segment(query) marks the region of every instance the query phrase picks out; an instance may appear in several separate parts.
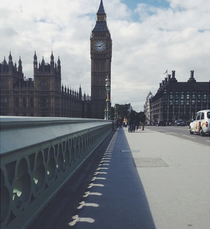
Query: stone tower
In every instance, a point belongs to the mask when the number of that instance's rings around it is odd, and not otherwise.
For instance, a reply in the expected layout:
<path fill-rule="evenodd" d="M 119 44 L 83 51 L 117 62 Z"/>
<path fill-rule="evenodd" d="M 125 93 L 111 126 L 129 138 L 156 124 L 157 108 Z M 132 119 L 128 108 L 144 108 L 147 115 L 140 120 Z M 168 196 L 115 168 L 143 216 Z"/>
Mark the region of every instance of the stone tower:
<path fill-rule="evenodd" d="M 111 84 L 111 69 L 112 47 L 112 42 L 110 33 L 107 24 L 106 19 L 106 15 L 103 4 L 103 0 L 101 0 L 99 8 L 97 14 L 97 19 L 96 24 L 92 32 L 90 40 L 91 65 L 91 93 L 92 113 L 92 117 L 102 119 L 104 118 L 104 111 L 106 107 L 106 100 L 105 79 L 110 78 L 110 86 Z M 110 95 L 109 93 L 109 98 L 111 98 Z"/>
<path fill-rule="evenodd" d="M 35 101 L 34 101 L 36 109 L 35 114 L 35 116 L 45 116 L 58 117 L 62 115 L 60 114 L 61 108 L 61 65 L 60 58 L 58 58 L 57 65 L 54 61 L 54 57 L 52 52 L 50 59 L 50 64 L 46 63 L 43 56 L 41 63 L 40 62 L 38 66 L 36 53 L 35 51 L 34 58 L 34 89 Z"/>

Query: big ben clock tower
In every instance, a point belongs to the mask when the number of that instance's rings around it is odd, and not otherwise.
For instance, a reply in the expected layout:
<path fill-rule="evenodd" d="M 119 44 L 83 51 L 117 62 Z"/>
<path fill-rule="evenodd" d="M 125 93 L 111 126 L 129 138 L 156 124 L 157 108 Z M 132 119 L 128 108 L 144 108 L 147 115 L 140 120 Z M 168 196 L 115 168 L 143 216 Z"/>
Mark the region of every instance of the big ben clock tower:
<path fill-rule="evenodd" d="M 91 47 L 91 93 L 92 113 L 92 117 L 102 119 L 104 118 L 104 111 L 106 107 L 106 99 L 107 97 L 105 87 L 105 79 L 109 78 L 111 86 L 111 68 L 112 46 L 112 42 L 111 37 L 106 21 L 106 15 L 103 4 L 103 0 L 101 0 L 99 8 L 97 14 L 97 20 L 90 39 Z M 111 98 L 110 95 L 109 93 L 109 98 Z"/>

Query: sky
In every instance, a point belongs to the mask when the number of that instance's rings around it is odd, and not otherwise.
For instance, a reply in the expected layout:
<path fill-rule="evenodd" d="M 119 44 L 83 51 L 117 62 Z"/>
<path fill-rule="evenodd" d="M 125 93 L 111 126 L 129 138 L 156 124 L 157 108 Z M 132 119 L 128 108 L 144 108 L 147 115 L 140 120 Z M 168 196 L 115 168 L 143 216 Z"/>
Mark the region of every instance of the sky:
<path fill-rule="evenodd" d="M 194 69 L 194 76 L 197 82 L 206 82 L 210 80 L 210 0 L 103 0 L 104 8 L 107 15 L 107 24 L 111 34 L 113 46 L 112 51 L 111 80 L 111 105 L 130 103 L 137 112 L 142 111 L 149 91 L 155 95 L 159 87 L 159 83 L 166 78 L 166 69 L 169 75 L 175 69 L 178 82 L 186 82 L 190 77 L 190 71 Z M 81 84 L 83 94 L 91 95 L 91 70 L 90 47 L 90 36 L 96 22 L 96 14 L 100 4 L 100 0 L 7 0 L 0 3 L 0 61 L 3 62 L 4 58 L 8 61 L 9 52 L 12 52 L 13 62 L 17 62 L 21 56 L 24 74 L 26 78 L 33 78 L 33 56 L 35 50 L 40 63 L 43 57 L 45 62 L 49 63 L 52 50 L 56 61 L 60 56 L 62 75 L 62 85 L 78 91 Z"/>

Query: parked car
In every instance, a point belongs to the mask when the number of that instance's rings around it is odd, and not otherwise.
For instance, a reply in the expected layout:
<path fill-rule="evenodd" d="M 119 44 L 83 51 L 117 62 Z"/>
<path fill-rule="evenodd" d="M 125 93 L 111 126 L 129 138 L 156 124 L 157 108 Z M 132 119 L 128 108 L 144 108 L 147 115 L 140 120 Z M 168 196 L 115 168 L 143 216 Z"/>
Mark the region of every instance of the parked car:
<path fill-rule="evenodd" d="M 210 136 L 210 110 L 201 110 L 196 113 L 196 117 L 194 121 L 190 123 L 190 134 L 196 133 L 200 133 L 201 137 L 202 136 L 206 134 L 209 134 Z"/>
<path fill-rule="evenodd" d="M 157 126 L 166 126 L 166 122 L 164 121 L 158 121 L 156 125 Z"/>
<path fill-rule="evenodd" d="M 181 120 L 177 120 L 174 122 L 174 126 L 185 126 L 185 122 Z"/>

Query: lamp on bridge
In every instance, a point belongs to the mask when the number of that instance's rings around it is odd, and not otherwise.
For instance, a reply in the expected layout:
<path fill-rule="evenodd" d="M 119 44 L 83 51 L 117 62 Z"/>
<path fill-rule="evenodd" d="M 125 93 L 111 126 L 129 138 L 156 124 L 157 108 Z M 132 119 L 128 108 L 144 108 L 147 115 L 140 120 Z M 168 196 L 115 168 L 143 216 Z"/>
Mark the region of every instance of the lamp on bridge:
<path fill-rule="evenodd" d="M 111 115 L 110 102 L 110 79 L 108 78 L 108 74 L 107 77 L 105 80 L 105 85 L 107 97 L 106 102 L 105 117 L 104 119 L 106 120 L 110 120 L 111 119 Z"/>

